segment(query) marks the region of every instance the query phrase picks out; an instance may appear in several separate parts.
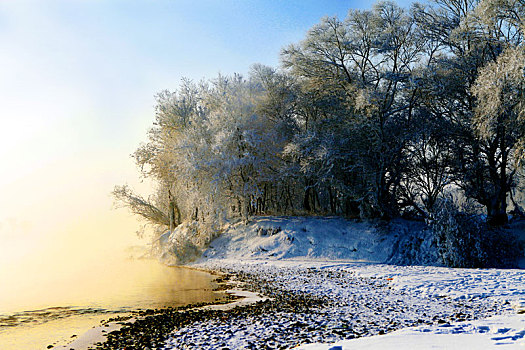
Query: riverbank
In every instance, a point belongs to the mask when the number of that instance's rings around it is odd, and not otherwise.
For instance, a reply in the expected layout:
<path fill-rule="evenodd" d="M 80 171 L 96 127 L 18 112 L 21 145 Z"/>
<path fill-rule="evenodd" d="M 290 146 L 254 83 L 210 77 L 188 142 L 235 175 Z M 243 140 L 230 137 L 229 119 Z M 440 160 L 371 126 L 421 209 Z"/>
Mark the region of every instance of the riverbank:
<path fill-rule="evenodd" d="M 339 261 L 305 260 L 250 260 L 244 261 L 219 260 L 204 262 L 198 265 L 234 273 L 251 282 L 247 286 L 270 289 L 269 294 L 273 291 L 285 292 L 306 299 L 323 300 L 305 312 L 296 313 L 291 310 L 277 309 L 263 314 L 202 323 L 196 323 L 174 332 L 165 349 L 192 348 L 185 344 L 192 342 L 205 349 L 226 347 L 231 349 L 260 348 L 286 348 L 313 343 L 312 349 L 328 349 L 334 344 L 347 340 L 346 346 L 353 349 L 356 345 L 351 339 L 375 336 L 382 340 L 382 335 L 411 327 L 423 327 L 424 334 L 440 335 L 439 342 L 433 344 L 434 348 L 450 349 L 450 340 L 460 334 L 470 334 L 474 343 L 480 339 L 495 346 L 503 335 L 509 347 L 522 346 L 525 324 L 516 330 L 516 313 L 520 310 L 525 292 L 524 280 L 525 274 L 520 270 L 453 269 L 436 267 L 400 266 Z M 507 328 L 504 317 L 500 322 L 486 322 L 478 329 L 474 320 L 485 319 L 496 315 L 504 315 L 511 324 Z M 213 334 L 217 340 L 209 339 L 204 334 Z M 503 334 L 496 335 L 500 329 L 504 330 Z M 465 326 L 469 322 L 474 325 Z"/>
<path fill-rule="evenodd" d="M 85 350 L 95 348 L 108 348 L 113 349 L 114 344 L 124 342 L 131 346 L 135 346 L 141 343 L 153 343 L 159 341 L 164 337 L 159 333 L 157 337 L 151 337 L 143 336 L 143 328 L 149 328 L 153 325 L 161 323 L 164 328 L 165 316 L 172 314 L 174 311 L 183 313 L 187 310 L 195 311 L 214 310 L 228 310 L 266 300 L 266 298 L 244 290 L 231 289 L 223 291 L 229 295 L 227 301 L 211 304 L 194 304 L 183 307 L 175 308 L 150 310 L 145 312 L 135 312 L 128 316 L 104 320 L 100 326 L 94 327 L 70 343 L 66 345 L 55 347 L 52 349 L 65 350 Z M 134 339 L 137 332 L 143 339 L 136 343 Z M 140 320 L 141 325 L 134 328 L 134 323 Z M 121 331 L 123 327 L 127 327 L 125 330 Z M 127 331 L 130 326 L 132 330 Z"/>
<path fill-rule="evenodd" d="M 215 275 L 216 288 L 212 291 L 222 294 L 222 298 L 218 297 L 218 301 L 197 303 L 176 307 L 162 308 L 133 311 L 126 315 L 112 318 L 101 321 L 100 325 L 92 328 L 79 336 L 73 336 L 73 341 L 65 345 L 57 346 L 50 344 L 48 348 L 63 350 L 84 350 L 97 348 L 114 349 L 117 344 L 126 344 L 133 347 L 148 344 L 155 344 L 162 340 L 165 327 L 172 323 L 191 321 L 191 316 L 196 312 L 217 310 L 225 311 L 259 302 L 266 301 L 266 297 L 239 288 L 239 282 L 232 280 L 230 275 L 217 271 L 210 271 L 206 269 L 198 268 L 184 267 L 184 269 Z M 143 330 L 161 327 L 161 331 L 148 332 Z M 176 321 L 168 321 L 174 317 Z"/>
<path fill-rule="evenodd" d="M 485 348 L 504 342 L 510 348 L 524 344 L 525 325 L 520 322 L 525 302 L 525 271 L 505 269 L 455 269 L 423 265 L 438 264 L 436 248 L 431 239 L 420 241 L 428 233 L 420 223 L 397 221 L 388 226 L 339 218 L 309 217 L 260 217 L 249 223 L 234 223 L 207 247 L 199 261 L 186 265 L 191 268 L 221 274 L 238 289 L 268 298 L 227 309 L 220 308 L 164 310 L 151 314 L 108 335 L 108 341 L 97 349 L 125 348 L 190 349 L 284 349 L 309 346 L 314 349 L 328 349 L 334 344 L 354 349 L 360 343 L 365 348 L 392 347 L 407 338 L 418 343 L 426 342 L 438 349 L 449 349 L 455 338 L 462 335 L 462 341 L 480 344 Z M 161 248 L 161 258 L 175 257 L 175 261 L 182 261 L 185 250 L 176 245 L 178 235 L 187 235 L 188 226 L 181 226 L 171 234 L 165 233 Z"/>
<path fill-rule="evenodd" d="M 431 338 L 432 348 L 447 349 L 462 335 L 462 344 L 483 344 L 484 348 L 505 342 L 507 348 L 522 347 L 525 333 L 524 317 L 516 312 L 522 312 L 525 274 L 520 270 L 453 269 L 434 267 L 409 267 L 341 261 L 305 260 L 207 260 L 190 266 L 225 273 L 240 289 L 270 298 L 226 309 L 205 308 L 186 310 L 164 310 L 158 314 L 144 315 L 142 319 L 124 326 L 121 330 L 109 334 L 106 342 L 95 349 L 133 348 L 182 349 L 285 349 L 300 346 L 311 349 L 328 349 L 334 344 L 341 344 L 342 348 L 354 348 L 361 344 L 365 348 L 373 348 L 375 344 L 388 348 L 389 344 L 415 343 L 424 346 L 425 342 L 414 336 L 420 334 Z M 498 316 L 496 321 L 487 318 Z"/>

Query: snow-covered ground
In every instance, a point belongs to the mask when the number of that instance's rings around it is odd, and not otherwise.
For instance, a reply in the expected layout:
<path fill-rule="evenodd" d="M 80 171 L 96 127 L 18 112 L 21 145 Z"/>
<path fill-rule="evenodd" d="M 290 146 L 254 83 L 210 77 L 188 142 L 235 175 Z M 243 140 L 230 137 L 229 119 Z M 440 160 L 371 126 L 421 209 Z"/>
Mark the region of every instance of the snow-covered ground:
<path fill-rule="evenodd" d="M 363 350 L 378 349 L 418 349 L 422 350 L 439 349 L 456 350 L 479 349 L 523 349 L 525 345 L 525 315 L 517 314 L 515 315 L 497 316 L 481 320 L 455 323 L 451 324 L 413 327 L 393 332 L 385 335 L 359 338 L 352 340 L 342 341 L 332 344 L 312 344 L 298 347 L 297 349 L 310 350 L 341 349 Z"/>
<path fill-rule="evenodd" d="M 260 314 L 213 320 L 191 325 L 175 331 L 166 343 L 166 349 L 185 348 L 184 344 L 193 344 L 202 348 L 258 348 L 264 344 L 270 348 L 291 347 L 298 345 L 302 349 L 392 349 L 396 348 L 433 349 L 525 348 L 525 271 L 494 269 L 455 269 L 431 266 L 398 266 L 380 263 L 395 259 L 399 245 L 399 237 L 407 232 L 379 229 L 371 225 L 334 218 L 282 218 L 261 218 L 247 225 L 238 223 L 216 239 L 204 253 L 202 259 L 192 264 L 196 267 L 230 272 L 270 284 L 274 290 L 310 295 L 327 302 L 304 313 L 291 310 L 270 310 Z M 426 246 L 423 256 L 432 258 L 432 247 Z"/>
<path fill-rule="evenodd" d="M 450 349 L 523 348 L 525 331 L 525 272 L 518 270 L 508 270 L 452 269 L 440 267 L 408 267 L 379 264 L 321 260 L 229 260 L 213 259 L 194 264 L 199 267 L 252 275 L 271 283 L 275 287 L 298 293 L 304 293 L 331 300 L 327 305 L 304 315 L 299 315 L 285 312 L 218 322 L 206 322 L 189 326 L 174 333 L 167 349 L 180 347 L 185 341 L 207 348 L 199 343 L 200 334 L 213 334 L 220 343 L 214 343 L 209 339 L 205 339 L 210 349 L 220 345 L 232 349 L 244 349 L 258 340 L 301 345 L 301 349 L 356 349 L 392 349 L 396 348 L 431 349 Z M 296 328 L 296 322 L 303 324 L 304 328 Z"/>

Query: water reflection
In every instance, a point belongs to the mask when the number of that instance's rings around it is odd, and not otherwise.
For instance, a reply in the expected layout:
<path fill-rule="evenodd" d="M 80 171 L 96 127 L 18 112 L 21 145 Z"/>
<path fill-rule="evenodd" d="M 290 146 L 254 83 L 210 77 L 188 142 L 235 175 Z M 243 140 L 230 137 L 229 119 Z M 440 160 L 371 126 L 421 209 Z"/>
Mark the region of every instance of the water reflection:
<path fill-rule="evenodd" d="M 22 298 L 15 295 L 6 295 L 7 288 L 3 290 L 0 307 L 3 311 L 0 315 L 0 349 L 22 349 L 43 348 L 59 339 L 65 340 L 75 333 L 81 333 L 95 325 L 102 319 L 139 309 L 173 307 L 200 302 L 212 302 L 220 299 L 222 295 L 212 290 L 216 287 L 213 275 L 184 268 L 164 266 L 153 260 L 124 260 L 107 264 L 95 272 L 82 274 L 74 283 L 66 281 L 66 285 L 50 284 L 34 293 L 25 293 Z M 30 294 L 31 298 L 25 299 Z"/>

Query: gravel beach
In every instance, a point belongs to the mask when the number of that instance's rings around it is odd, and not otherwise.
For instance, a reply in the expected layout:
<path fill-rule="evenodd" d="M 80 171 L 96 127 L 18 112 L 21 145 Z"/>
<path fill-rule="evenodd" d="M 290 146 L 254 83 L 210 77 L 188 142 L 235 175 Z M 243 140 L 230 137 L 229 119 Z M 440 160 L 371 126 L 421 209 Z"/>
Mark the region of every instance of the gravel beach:
<path fill-rule="evenodd" d="M 243 263 L 235 261 L 209 261 L 192 266 L 225 274 L 229 288 L 237 287 L 269 298 L 227 310 L 185 308 L 151 311 L 133 323 L 126 324 L 120 330 L 109 334 L 106 343 L 98 345 L 96 349 L 284 349 L 312 343 L 332 343 L 343 340 L 389 333 L 403 328 L 421 325 L 433 325 L 446 326 L 456 322 L 485 318 L 495 315 L 515 313 L 513 306 L 522 293 L 521 272 L 507 276 L 510 282 L 516 282 L 519 289 L 514 293 L 500 293 L 496 290 L 487 295 L 467 291 L 463 294 L 428 292 L 434 290 L 420 283 L 395 283 L 400 280 L 419 275 L 438 290 L 446 291 L 449 284 L 456 285 L 472 274 L 469 270 L 421 267 L 421 269 L 383 265 L 329 262 L 271 261 L 252 261 Z M 441 274 L 449 271 L 451 278 L 445 280 Z M 437 285 L 436 272 L 440 277 L 442 286 Z M 493 278 L 501 277 L 501 273 L 493 273 Z M 516 291 L 508 286 L 501 290 Z"/>

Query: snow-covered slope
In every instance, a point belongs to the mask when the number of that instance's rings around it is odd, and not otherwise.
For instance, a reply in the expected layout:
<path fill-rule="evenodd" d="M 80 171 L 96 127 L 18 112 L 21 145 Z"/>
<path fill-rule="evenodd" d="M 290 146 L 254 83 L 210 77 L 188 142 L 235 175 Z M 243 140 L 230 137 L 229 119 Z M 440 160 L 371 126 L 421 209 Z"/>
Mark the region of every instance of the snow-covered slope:
<path fill-rule="evenodd" d="M 413 265 L 440 266 L 441 262 L 434 234 L 424 223 L 399 219 L 388 222 L 351 220 L 339 217 L 296 217 L 270 216 L 253 218 L 249 223 L 240 222 L 224 226 L 219 237 L 214 239 L 216 232 L 204 236 L 197 222 L 181 224 L 172 233 L 168 232 L 161 236 L 158 241 L 160 250 L 157 255 L 167 264 L 181 264 L 193 261 L 199 257 L 203 260 L 218 259 L 259 259 L 270 260 L 293 259 L 323 259 L 387 263 L 399 265 Z M 522 227 L 509 227 L 509 232 L 516 234 Z"/>
<path fill-rule="evenodd" d="M 387 261 L 392 255 L 394 246 L 398 238 L 398 234 L 381 231 L 369 223 L 353 221 L 335 217 L 260 217 L 247 224 L 239 223 L 228 228 L 219 238 L 215 239 L 203 254 L 203 258 L 214 259 L 278 259 L 301 258 L 315 259 L 319 258 L 379 262 Z"/>

